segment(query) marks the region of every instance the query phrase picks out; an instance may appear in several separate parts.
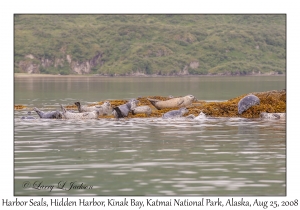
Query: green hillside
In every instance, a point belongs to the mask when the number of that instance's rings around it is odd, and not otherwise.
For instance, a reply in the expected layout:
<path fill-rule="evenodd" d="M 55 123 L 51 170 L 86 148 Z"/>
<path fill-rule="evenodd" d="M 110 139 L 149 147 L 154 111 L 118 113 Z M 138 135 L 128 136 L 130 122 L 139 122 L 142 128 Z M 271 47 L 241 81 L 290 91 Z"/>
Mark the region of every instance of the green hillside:
<path fill-rule="evenodd" d="M 24 15 L 20 14 L 14 16 L 14 73 L 23 72 L 40 73 L 53 74 L 76 74 L 129 75 L 137 72 L 146 74 L 173 75 L 182 73 L 195 74 L 225 74 L 230 75 L 274 72 L 280 74 L 286 73 L 286 15 Z"/>

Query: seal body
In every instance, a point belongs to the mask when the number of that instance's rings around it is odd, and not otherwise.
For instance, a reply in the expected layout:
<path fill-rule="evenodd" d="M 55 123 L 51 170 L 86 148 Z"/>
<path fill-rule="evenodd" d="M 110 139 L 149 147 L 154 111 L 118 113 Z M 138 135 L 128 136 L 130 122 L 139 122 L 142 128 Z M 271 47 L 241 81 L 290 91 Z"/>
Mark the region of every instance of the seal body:
<path fill-rule="evenodd" d="M 135 114 L 144 113 L 148 116 L 150 116 L 152 112 L 151 108 L 150 107 L 146 105 L 147 106 L 139 106 L 137 107 L 132 110 L 132 114 Z"/>
<path fill-rule="evenodd" d="M 76 105 L 79 113 L 86 112 L 91 112 L 96 110 L 98 109 L 94 106 L 90 106 L 90 107 L 86 105 L 82 105 L 80 104 L 82 103 L 78 102 L 73 103 Z"/>
<path fill-rule="evenodd" d="M 163 119 L 172 118 L 177 118 L 181 117 L 185 114 L 188 113 L 188 109 L 184 107 L 180 108 L 179 110 L 175 110 L 167 112 L 162 116 Z"/>
<path fill-rule="evenodd" d="M 195 119 L 195 116 L 192 114 L 189 115 L 185 118 L 190 119 Z"/>
<path fill-rule="evenodd" d="M 27 114 L 29 115 L 21 117 L 21 119 L 23 119 L 27 120 L 27 119 L 31 120 L 32 119 L 37 119 L 35 117 L 31 116 L 31 110 L 30 112 L 29 110 Z"/>
<path fill-rule="evenodd" d="M 238 113 L 241 114 L 245 111 L 249 109 L 251 107 L 255 105 L 259 105 L 260 103 L 260 99 L 256 96 L 251 94 L 249 95 L 248 95 L 241 99 L 238 103 Z"/>
<path fill-rule="evenodd" d="M 95 107 L 100 109 L 101 110 L 102 110 L 102 115 L 110 115 L 112 112 L 112 107 L 109 101 L 105 101 L 102 105 L 96 105 Z M 101 116 L 101 111 L 100 113 Z"/>
<path fill-rule="evenodd" d="M 56 111 L 44 112 L 35 107 L 34 108 L 33 110 L 36 111 L 36 112 L 39 116 L 40 118 L 55 119 L 62 119 L 62 113 L 58 111 Z"/>
<path fill-rule="evenodd" d="M 192 102 L 196 101 L 196 98 L 192 95 L 187 95 L 187 96 L 175 98 L 172 98 L 168 100 L 164 101 L 156 100 L 157 99 L 152 99 L 148 98 L 148 99 L 154 107 L 155 107 L 159 110 L 166 108 L 187 107 L 186 106 L 192 105 Z"/>
<path fill-rule="evenodd" d="M 284 119 L 285 121 L 286 117 L 286 113 L 270 113 L 262 112 L 260 115 L 261 118 L 264 119 L 270 119 L 275 120 Z"/>
<path fill-rule="evenodd" d="M 35 117 L 31 116 L 24 116 L 20 118 L 23 119 L 28 120 L 37 119 Z"/>
<path fill-rule="evenodd" d="M 91 112 L 75 113 L 68 111 L 61 105 L 62 113 L 65 119 L 79 119 L 77 120 L 86 119 L 98 119 L 99 115 L 99 110 L 96 110 Z"/>
<path fill-rule="evenodd" d="M 81 105 L 80 102 L 75 102 L 74 104 L 77 106 L 79 113 L 88 112 L 98 111 L 97 110 L 100 112 L 100 115 L 107 115 L 111 114 L 112 109 L 111 106 L 110 102 L 109 101 L 105 101 L 102 105 L 89 106 L 85 105 Z"/>
<path fill-rule="evenodd" d="M 139 101 L 135 99 L 131 99 L 131 100 L 127 102 L 128 103 L 112 108 L 114 109 L 113 112 L 112 112 L 115 117 L 115 118 L 119 119 L 117 118 L 123 118 L 128 116 L 129 112 L 134 110 L 137 106 L 137 105 L 139 102 Z"/>

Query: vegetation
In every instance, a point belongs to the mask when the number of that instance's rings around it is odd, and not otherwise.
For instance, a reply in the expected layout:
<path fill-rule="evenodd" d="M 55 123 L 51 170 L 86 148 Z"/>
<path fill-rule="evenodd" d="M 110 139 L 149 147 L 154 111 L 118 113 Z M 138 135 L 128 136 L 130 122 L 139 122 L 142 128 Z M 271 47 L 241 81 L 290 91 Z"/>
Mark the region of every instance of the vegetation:
<path fill-rule="evenodd" d="M 126 75 L 136 73 L 164 75 L 180 74 L 184 69 L 194 75 L 212 74 L 243 75 L 261 72 L 262 73 L 274 72 L 281 74 L 286 73 L 286 15 L 70 15 L 21 15 L 14 16 L 14 39 L 15 43 L 14 66 L 14 72 L 24 72 L 24 68 L 21 67 L 20 62 L 24 65 L 30 63 L 39 66 L 38 73 L 49 74 L 72 74 L 76 73 L 66 57 L 68 55 L 79 64 L 89 61 L 97 55 L 101 56 L 100 61 L 92 63 L 89 73 L 107 75 Z M 49 65 L 45 65 L 45 60 L 52 61 Z M 59 64 L 54 63 L 60 58 Z M 33 58 L 28 58 L 28 55 L 33 55 Z"/>

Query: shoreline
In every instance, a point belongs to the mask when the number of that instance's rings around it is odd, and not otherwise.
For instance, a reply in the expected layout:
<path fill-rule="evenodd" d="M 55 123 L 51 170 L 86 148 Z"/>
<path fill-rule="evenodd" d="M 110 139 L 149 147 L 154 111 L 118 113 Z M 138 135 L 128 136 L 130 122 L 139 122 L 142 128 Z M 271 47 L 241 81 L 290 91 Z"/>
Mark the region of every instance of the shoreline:
<path fill-rule="evenodd" d="M 162 75 L 130 75 L 122 76 L 118 75 L 114 76 L 109 76 L 94 74 L 74 75 L 62 75 L 42 74 L 38 74 L 20 73 L 14 73 L 14 78 L 20 77 L 24 78 L 39 77 L 55 77 L 59 78 L 74 77 L 74 78 L 79 77 L 77 78 L 84 77 L 90 77 L 97 78 L 95 77 L 104 78 L 164 78 L 175 77 L 173 78 L 180 77 L 242 77 L 251 76 L 255 77 L 262 76 L 277 76 L 282 77 L 282 76 L 286 77 L 286 74 L 259 74 L 239 75 L 170 75 L 166 76 Z"/>

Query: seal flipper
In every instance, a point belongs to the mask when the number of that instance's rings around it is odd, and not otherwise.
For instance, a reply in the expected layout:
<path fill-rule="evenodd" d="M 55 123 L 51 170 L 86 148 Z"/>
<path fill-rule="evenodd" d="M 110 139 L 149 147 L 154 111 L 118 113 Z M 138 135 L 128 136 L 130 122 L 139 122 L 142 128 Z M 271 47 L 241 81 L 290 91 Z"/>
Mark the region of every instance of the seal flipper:
<path fill-rule="evenodd" d="M 184 103 L 184 99 L 180 99 L 177 103 L 178 107 L 179 106 L 183 103 Z"/>
<path fill-rule="evenodd" d="M 154 107 L 156 103 L 160 101 L 161 100 L 147 98 Z"/>
<path fill-rule="evenodd" d="M 38 117 L 42 118 L 43 114 L 38 108 L 34 107 L 33 110 L 37 112 L 36 113 L 40 116 Z"/>
<path fill-rule="evenodd" d="M 60 105 L 63 112 L 64 113 L 68 112 L 67 111 L 62 105 Z"/>

